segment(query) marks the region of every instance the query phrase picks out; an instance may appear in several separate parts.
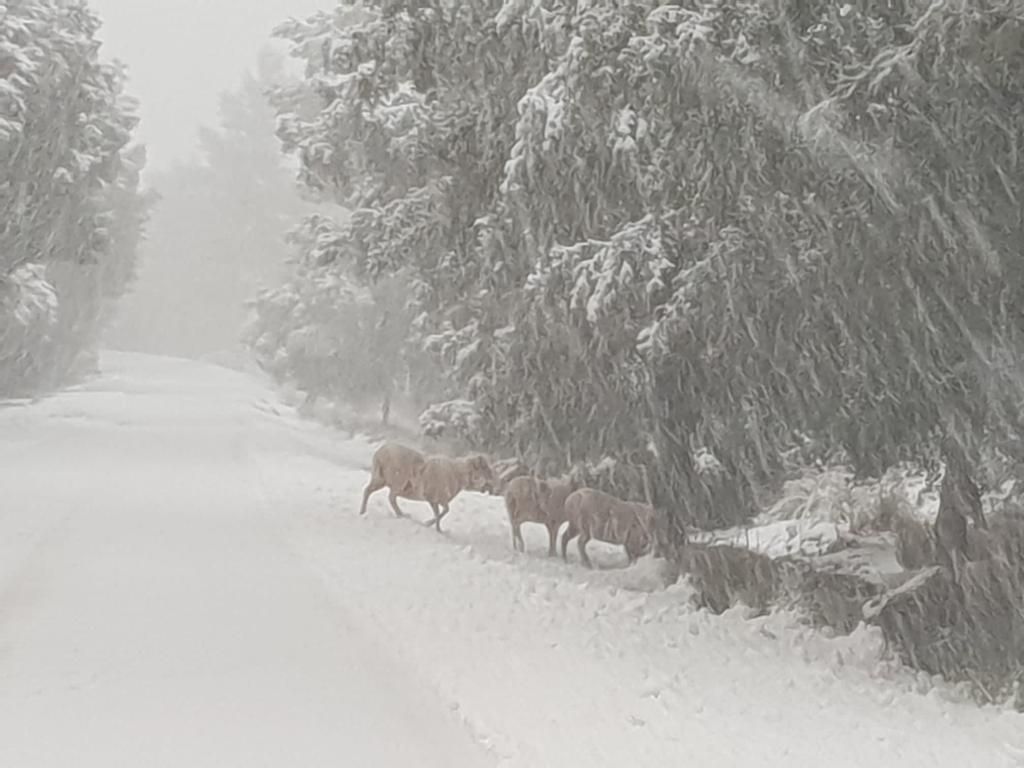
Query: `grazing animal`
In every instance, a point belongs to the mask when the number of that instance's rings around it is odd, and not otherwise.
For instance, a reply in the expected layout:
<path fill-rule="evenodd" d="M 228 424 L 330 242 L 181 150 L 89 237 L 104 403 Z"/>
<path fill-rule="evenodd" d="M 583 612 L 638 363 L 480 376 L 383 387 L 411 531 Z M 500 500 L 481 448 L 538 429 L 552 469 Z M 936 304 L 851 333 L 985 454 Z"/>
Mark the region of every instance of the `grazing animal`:
<path fill-rule="evenodd" d="M 512 535 L 512 545 L 515 550 L 525 553 L 525 544 L 521 532 L 521 525 L 526 522 L 538 523 L 546 526 L 549 534 L 549 556 L 556 556 L 557 552 L 556 543 L 558 531 L 566 520 L 565 503 L 567 497 L 579 486 L 572 476 L 547 480 L 543 480 L 528 476 L 519 476 L 510 480 L 505 489 L 504 498 Z"/>
<path fill-rule="evenodd" d="M 380 446 L 375 452 L 372 458 L 371 478 L 364 491 L 360 515 L 365 515 L 369 496 L 385 487 L 389 489 L 389 502 L 397 517 L 405 516 L 397 503 L 398 497 L 408 498 L 405 493 L 411 491 L 412 481 L 421 470 L 426 460 L 426 456 L 419 451 L 401 444 L 389 441 Z"/>
<path fill-rule="evenodd" d="M 491 492 L 496 481 L 493 470 L 485 457 L 477 455 L 454 459 L 440 456 L 425 456 L 420 452 L 397 443 L 387 442 L 375 452 L 372 463 L 371 478 L 364 491 L 360 515 L 365 514 L 368 500 L 373 493 L 385 487 L 389 488 L 389 501 L 396 515 L 405 516 L 397 504 L 397 498 L 428 502 L 435 516 L 424 525 L 432 525 L 441 533 L 440 521 L 449 511 L 450 502 L 464 489 L 487 493 Z"/>
<path fill-rule="evenodd" d="M 601 491 L 590 488 L 581 488 L 572 492 L 565 501 L 565 509 L 568 525 L 561 542 L 562 558 L 567 561 L 567 548 L 569 541 L 578 536 L 578 548 L 582 562 L 590 569 L 592 565 L 586 551 L 586 545 L 591 539 L 624 546 L 630 566 L 654 548 L 656 516 L 653 506 L 642 502 L 624 501 Z"/>
<path fill-rule="evenodd" d="M 503 494 L 509 483 L 517 477 L 529 475 L 531 470 L 518 458 L 495 461 L 492 465 L 497 479 L 493 491 L 499 494 Z"/>

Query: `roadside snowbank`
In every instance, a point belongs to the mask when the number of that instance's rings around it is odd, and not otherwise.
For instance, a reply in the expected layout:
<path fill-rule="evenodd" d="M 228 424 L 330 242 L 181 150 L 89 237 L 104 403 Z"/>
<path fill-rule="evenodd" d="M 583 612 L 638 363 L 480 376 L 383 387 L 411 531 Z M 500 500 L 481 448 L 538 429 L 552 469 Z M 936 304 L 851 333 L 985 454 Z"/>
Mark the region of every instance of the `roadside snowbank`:
<path fill-rule="evenodd" d="M 539 526 L 526 526 L 527 555 L 513 554 L 501 500 L 466 493 L 454 502 L 446 536 L 392 516 L 383 493 L 372 499 L 365 519 L 356 514 L 373 446 L 364 441 L 345 441 L 308 424 L 309 440 L 331 442 L 339 467 L 326 472 L 322 461 L 292 454 L 267 456 L 263 471 L 287 477 L 295 495 L 278 501 L 292 520 L 291 548 L 317 571 L 334 598 L 378 628 L 381 640 L 427 675 L 473 731 L 507 766 L 662 766 L 685 761 L 695 766 L 947 766 L 989 768 L 1018 765 L 1013 756 L 1024 744 L 1024 716 L 976 706 L 951 687 L 904 669 L 887 658 L 879 631 L 863 627 L 849 637 L 831 638 L 803 627 L 788 613 L 748 621 L 740 607 L 718 617 L 690 609 L 686 586 L 660 590 L 657 568 L 650 559 L 623 570 L 624 556 L 614 548 L 593 544 L 597 571 L 582 570 L 571 551 L 569 566 L 546 557 L 546 532 Z M 417 520 L 429 517 L 424 506 L 408 501 L 403 505 Z"/>

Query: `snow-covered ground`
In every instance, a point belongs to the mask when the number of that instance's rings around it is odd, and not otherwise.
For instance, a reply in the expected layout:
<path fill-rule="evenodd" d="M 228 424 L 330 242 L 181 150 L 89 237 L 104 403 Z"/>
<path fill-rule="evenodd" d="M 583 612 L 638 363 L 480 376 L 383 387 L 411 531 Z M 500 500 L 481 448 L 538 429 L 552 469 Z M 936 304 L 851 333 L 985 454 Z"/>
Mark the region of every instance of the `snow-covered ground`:
<path fill-rule="evenodd" d="M 594 768 L 606 766 L 906 766 L 999 768 L 1024 764 L 1024 716 L 964 702 L 952 689 L 914 676 L 886 659 L 878 633 L 865 629 L 836 640 L 805 629 L 785 614 L 747 621 L 740 608 L 718 617 L 690 609 L 685 585 L 660 591 L 654 561 L 625 570 L 620 552 L 593 544 L 598 571 L 546 558 L 546 531 L 526 528 L 528 554 L 513 555 L 500 501 L 468 493 L 454 501 L 445 536 L 391 515 L 383 492 L 373 498 L 366 518 L 356 515 L 373 446 L 301 421 L 262 384 L 237 372 L 181 361 L 108 353 L 103 378 L 39 403 L 0 408 L 0 766 L 471 766 Z M 404 502 L 414 518 L 427 519 L 426 505 Z"/>

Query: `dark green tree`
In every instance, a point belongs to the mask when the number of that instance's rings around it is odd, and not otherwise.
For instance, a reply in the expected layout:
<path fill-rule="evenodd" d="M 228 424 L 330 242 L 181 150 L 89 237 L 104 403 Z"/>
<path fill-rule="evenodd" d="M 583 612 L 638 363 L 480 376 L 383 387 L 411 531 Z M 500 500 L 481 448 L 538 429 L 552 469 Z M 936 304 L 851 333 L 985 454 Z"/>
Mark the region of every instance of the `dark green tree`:
<path fill-rule="evenodd" d="M 374 18 L 357 25 L 336 23 L 347 7 L 280 30 L 307 64 L 306 87 L 322 100 L 316 116 L 284 115 L 279 134 L 301 160 L 304 183 L 352 206 L 355 215 L 340 236 L 352 269 L 371 278 L 401 270 L 413 277 L 419 322 L 412 339 L 438 352 L 461 392 L 472 396 L 481 413 L 481 443 L 535 458 L 618 467 L 602 480 L 624 495 L 648 494 L 682 521 L 708 525 L 736 522 L 752 514 L 754 489 L 778 476 L 782 452 L 807 435 L 869 475 L 902 458 L 925 456 L 941 432 L 974 449 L 983 436 L 1017 435 L 1020 394 L 1014 361 L 1019 350 L 1021 194 L 1017 155 L 1022 126 L 1020 26 L 1011 3 L 983 0 L 957 4 L 724 2 L 671 4 L 633 0 L 583 8 L 569 1 L 366 3 Z M 710 448 L 725 470 L 711 483 L 692 459 L 696 447 Z"/>

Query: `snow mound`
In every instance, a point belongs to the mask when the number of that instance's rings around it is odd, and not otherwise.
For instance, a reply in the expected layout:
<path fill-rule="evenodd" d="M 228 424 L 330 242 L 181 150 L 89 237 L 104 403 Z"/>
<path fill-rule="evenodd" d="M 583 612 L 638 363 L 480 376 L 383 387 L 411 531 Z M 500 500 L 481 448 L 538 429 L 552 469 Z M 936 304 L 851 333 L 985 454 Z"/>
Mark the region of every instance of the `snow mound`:
<path fill-rule="evenodd" d="M 849 525 L 833 523 L 825 520 L 796 518 L 798 519 L 772 521 L 747 527 L 739 527 L 704 533 L 697 533 L 692 537 L 694 541 L 711 545 L 722 544 L 746 548 L 773 558 L 796 555 L 812 557 L 826 554 L 834 550 L 840 543 L 844 534 L 849 531 Z"/>

